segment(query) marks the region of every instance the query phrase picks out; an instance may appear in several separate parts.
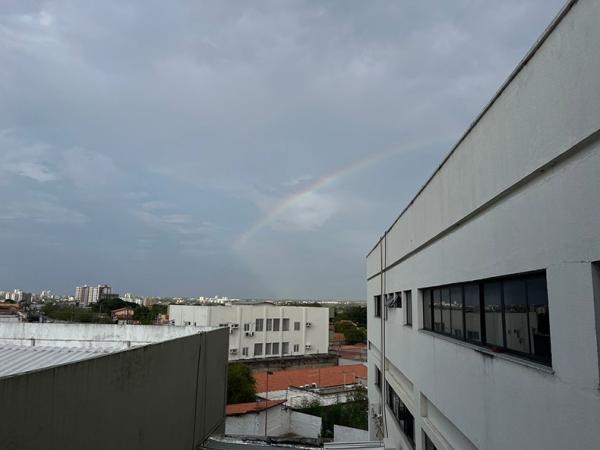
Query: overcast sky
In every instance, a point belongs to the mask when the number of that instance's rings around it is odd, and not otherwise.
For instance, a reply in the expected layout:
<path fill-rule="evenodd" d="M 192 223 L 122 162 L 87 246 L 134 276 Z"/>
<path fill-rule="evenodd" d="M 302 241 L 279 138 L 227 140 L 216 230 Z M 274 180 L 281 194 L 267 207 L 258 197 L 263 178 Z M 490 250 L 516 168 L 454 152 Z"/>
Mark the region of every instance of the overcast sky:
<path fill-rule="evenodd" d="M 176 1 L 1 1 L 0 8 L 0 289 L 49 290 L 70 294 L 78 284 L 110 283 L 117 291 L 151 295 L 226 295 L 232 297 L 364 298 L 366 254 L 423 183 L 559 10 L 563 0 L 461 1 Z"/>

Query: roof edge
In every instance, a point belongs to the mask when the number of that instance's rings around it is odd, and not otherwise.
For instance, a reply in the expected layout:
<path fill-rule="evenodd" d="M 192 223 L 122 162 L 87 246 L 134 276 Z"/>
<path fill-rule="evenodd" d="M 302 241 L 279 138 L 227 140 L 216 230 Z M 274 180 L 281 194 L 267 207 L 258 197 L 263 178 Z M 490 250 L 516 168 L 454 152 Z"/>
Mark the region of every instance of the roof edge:
<path fill-rule="evenodd" d="M 416 200 L 441 169 L 454 152 L 466 138 L 511 83 L 533 57 L 571 9 L 580 0 L 568 0 L 565 4 L 522 59 L 481 111 L 470 124 L 430 176 L 418 190 L 414 196 L 380 238 L 367 254 L 365 258 L 368 258 L 378 246 L 384 238 L 392 229 L 404 214 Z"/>

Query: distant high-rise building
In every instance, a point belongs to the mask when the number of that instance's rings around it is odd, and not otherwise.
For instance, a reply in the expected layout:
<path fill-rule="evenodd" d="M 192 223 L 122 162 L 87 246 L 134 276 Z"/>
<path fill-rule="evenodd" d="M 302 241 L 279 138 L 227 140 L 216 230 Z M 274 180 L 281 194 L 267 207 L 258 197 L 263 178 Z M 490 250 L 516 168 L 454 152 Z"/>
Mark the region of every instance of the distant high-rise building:
<path fill-rule="evenodd" d="M 92 303 L 96 303 L 105 294 L 110 294 L 112 290 L 111 286 L 103 284 L 105 285 L 99 285 L 94 287 L 90 287 L 86 285 L 80 287 L 76 287 L 75 294 L 75 300 L 79 302 L 82 305 L 86 306 Z"/>
<path fill-rule="evenodd" d="M 107 285 L 99 285 L 96 287 L 90 288 L 89 304 L 90 303 L 95 303 L 105 294 L 109 294 L 113 291 L 111 291 L 111 287 Z"/>
<path fill-rule="evenodd" d="M 86 305 L 88 304 L 89 290 L 90 288 L 86 285 L 80 287 L 76 287 L 75 292 L 75 300 L 80 303 L 78 304 Z"/>

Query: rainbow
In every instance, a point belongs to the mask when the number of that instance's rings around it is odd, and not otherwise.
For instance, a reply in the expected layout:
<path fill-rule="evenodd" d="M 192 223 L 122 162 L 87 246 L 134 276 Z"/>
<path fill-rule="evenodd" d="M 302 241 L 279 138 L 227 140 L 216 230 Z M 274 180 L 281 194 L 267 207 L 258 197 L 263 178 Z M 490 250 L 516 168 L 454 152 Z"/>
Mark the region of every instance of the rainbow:
<path fill-rule="evenodd" d="M 294 205 L 302 200 L 307 196 L 332 184 L 338 180 L 383 160 L 405 152 L 433 142 L 429 141 L 426 143 L 392 150 L 378 153 L 368 157 L 354 161 L 349 164 L 338 169 L 332 173 L 326 175 L 316 180 L 300 191 L 295 193 L 284 199 L 257 221 L 247 230 L 239 236 L 234 243 L 234 247 L 238 247 L 242 246 L 253 236 L 262 229 L 275 221 L 277 217 Z"/>

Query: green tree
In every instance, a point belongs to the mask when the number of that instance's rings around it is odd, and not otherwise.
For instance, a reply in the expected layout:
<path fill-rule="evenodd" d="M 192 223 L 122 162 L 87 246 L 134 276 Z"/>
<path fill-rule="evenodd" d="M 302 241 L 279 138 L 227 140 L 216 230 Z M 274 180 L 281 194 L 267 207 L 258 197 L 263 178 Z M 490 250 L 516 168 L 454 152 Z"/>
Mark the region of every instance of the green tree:
<path fill-rule="evenodd" d="M 256 397 L 256 382 L 253 376 L 250 368 L 246 365 L 239 363 L 235 363 L 228 366 L 228 379 L 227 402 L 228 404 L 252 402 Z"/>

